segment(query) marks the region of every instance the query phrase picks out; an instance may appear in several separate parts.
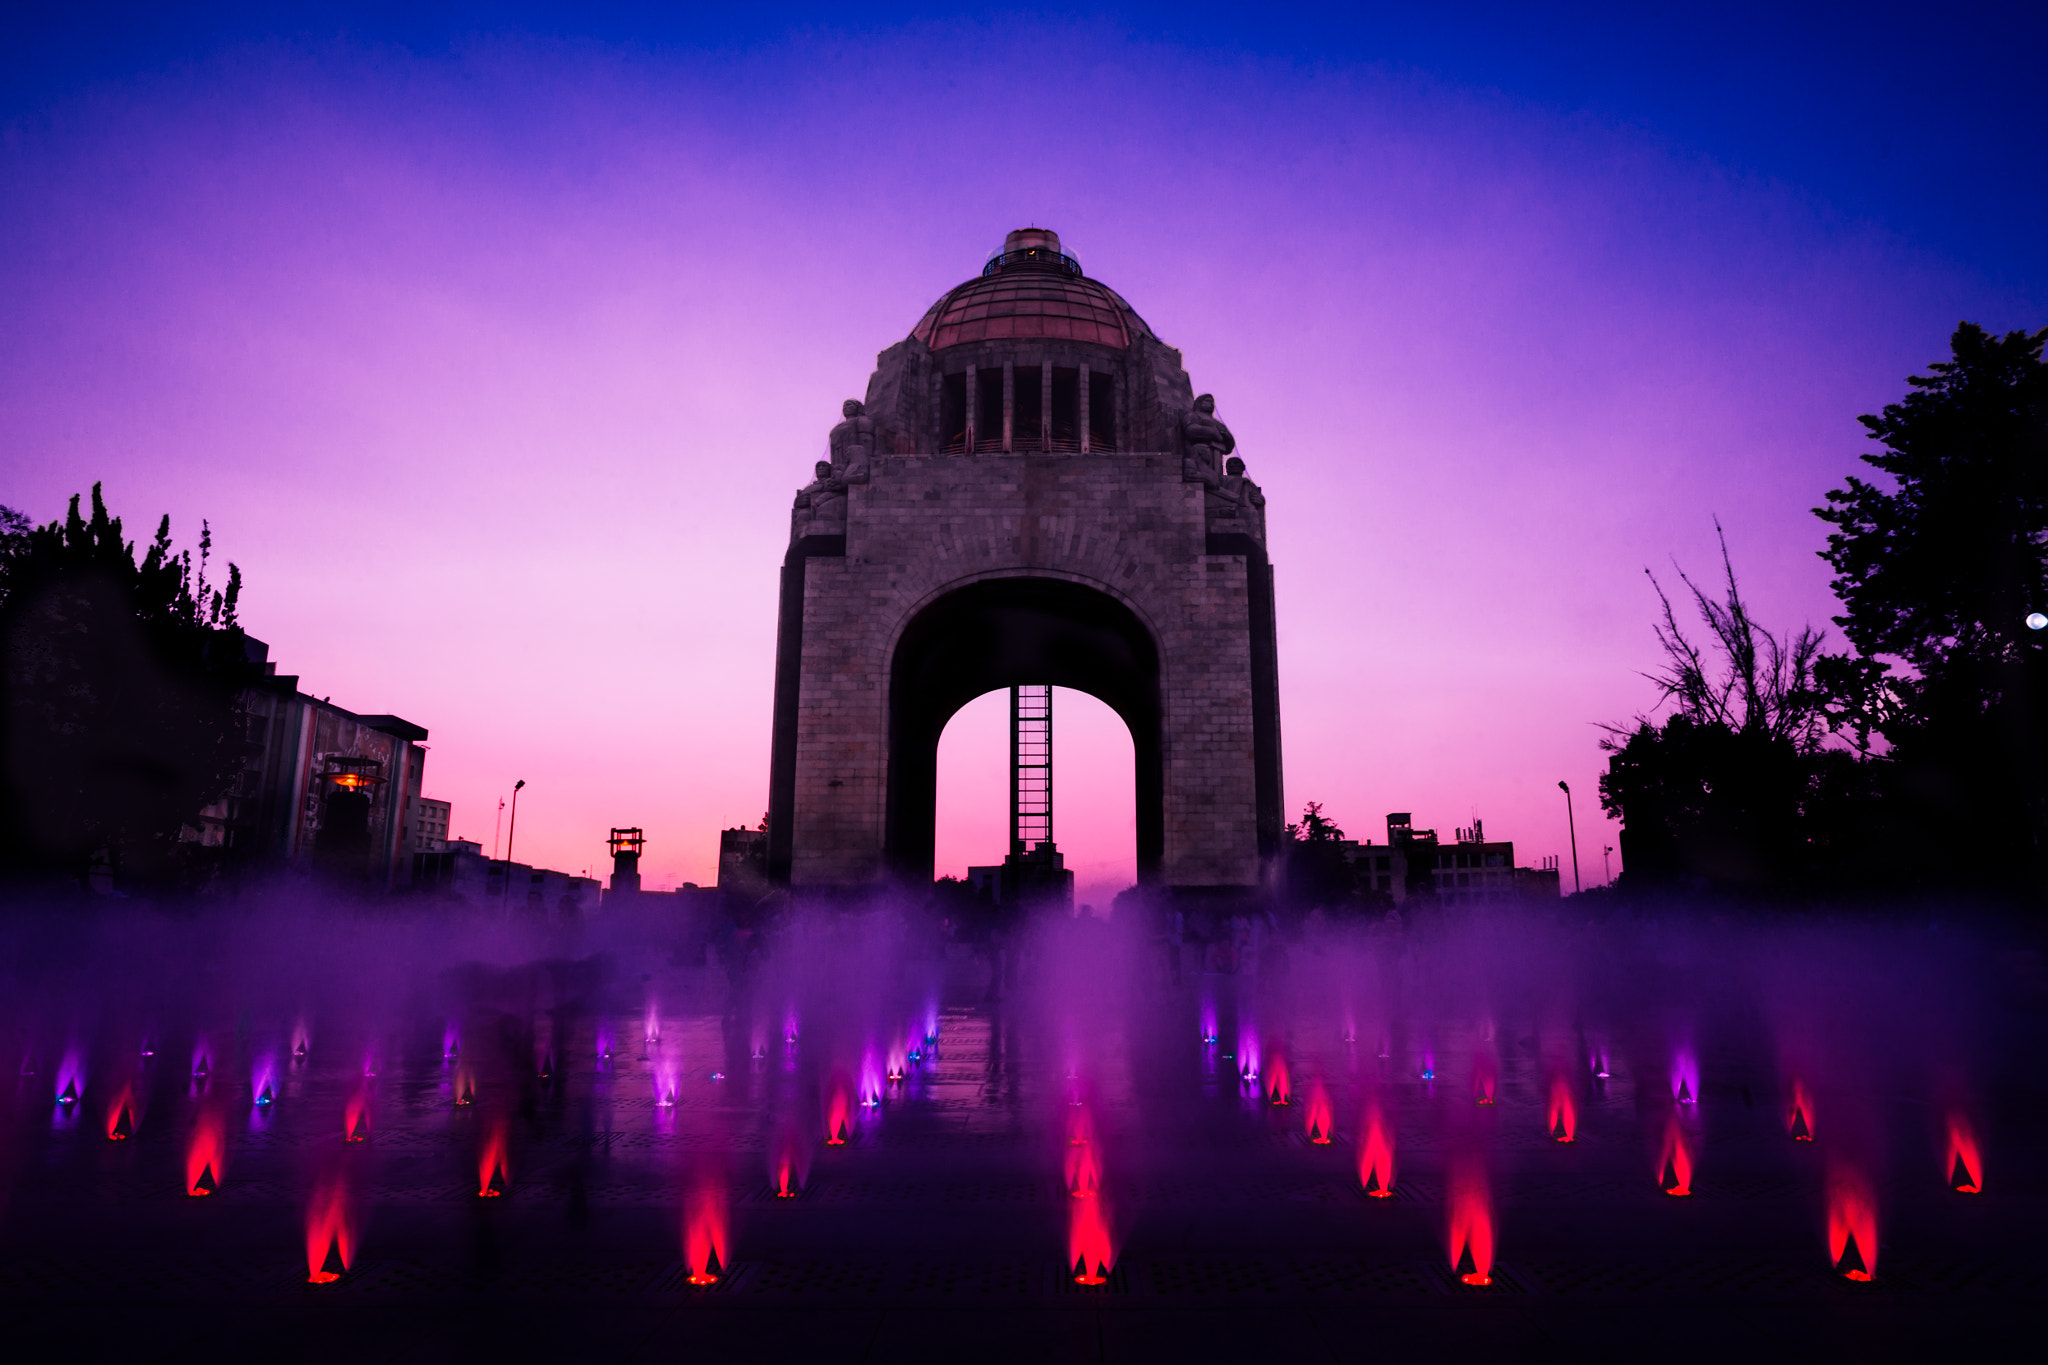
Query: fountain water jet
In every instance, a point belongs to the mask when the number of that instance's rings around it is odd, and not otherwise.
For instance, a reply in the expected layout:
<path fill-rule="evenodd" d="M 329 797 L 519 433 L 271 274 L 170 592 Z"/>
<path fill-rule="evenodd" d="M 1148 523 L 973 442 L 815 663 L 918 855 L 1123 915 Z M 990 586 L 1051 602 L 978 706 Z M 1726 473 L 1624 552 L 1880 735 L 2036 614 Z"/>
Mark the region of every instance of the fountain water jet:
<path fill-rule="evenodd" d="M 1305 1115 L 1305 1130 L 1309 1141 L 1315 1145 L 1328 1145 L 1333 1139 L 1333 1108 L 1326 1088 L 1321 1079 L 1317 1078 L 1311 1083 Z"/>
<path fill-rule="evenodd" d="M 684 1216 L 683 1244 L 687 1281 L 692 1286 L 704 1287 L 718 1282 L 730 1262 L 727 1247 L 728 1223 L 723 1188 L 707 1178 L 700 1181 L 686 1204 Z"/>
<path fill-rule="evenodd" d="M 495 1198 L 505 1196 L 509 1186 L 507 1159 L 507 1130 L 503 1121 L 499 1120 L 490 1125 L 480 1150 L 478 1165 L 479 1198 Z"/>
<path fill-rule="evenodd" d="M 1965 1113 L 1959 1108 L 1950 1110 L 1947 1121 L 1944 1165 L 1951 1188 L 1958 1193 L 1975 1195 L 1982 1191 L 1982 1166 L 1976 1139 Z"/>
<path fill-rule="evenodd" d="M 1546 1111 L 1546 1130 L 1556 1143 L 1569 1144 L 1576 1141 L 1576 1105 L 1568 1078 L 1561 1070 L 1552 1074 Z"/>
<path fill-rule="evenodd" d="M 1114 1261 L 1111 1235 L 1105 1204 L 1098 1191 L 1097 1197 L 1073 1199 L 1069 1206 L 1068 1258 L 1074 1282 L 1086 1286 L 1098 1286 L 1108 1281 Z"/>
<path fill-rule="evenodd" d="M 1479 1287 L 1492 1285 L 1491 1272 L 1494 1260 L 1494 1229 L 1489 1188 L 1483 1171 L 1476 1161 L 1467 1161 L 1459 1164 L 1452 1177 L 1450 1204 L 1450 1258 L 1453 1270 L 1464 1284 Z"/>
<path fill-rule="evenodd" d="M 1267 1059 L 1266 1089 L 1269 1102 L 1277 1107 L 1291 1104 L 1291 1087 L 1288 1069 L 1284 1054 L 1277 1047 L 1272 1049 Z"/>
<path fill-rule="evenodd" d="M 106 1136 L 109 1141 L 125 1141 L 132 1137 L 137 1121 L 133 1084 L 123 1086 L 109 1107 L 106 1118 Z"/>
<path fill-rule="evenodd" d="M 1695 1104 L 1700 1091 L 1700 1085 L 1697 1059 L 1689 1047 L 1676 1050 L 1672 1063 L 1670 1084 L 1674 1102 L 1683 1105 Z"/>
<path fill-rule="evenodd" d="M 369 1098 L 367 1085 L 359 1085 L 351 1094 L 345 1106 L 344 1123 L 344 1140 L 350 1143 L 361 1143 L 367 1140 L 369 1133 Z"/>
<path fill-rule="evenodd" d="M 1851 1281 L 1867 1282 L 1873 1279 L 1879 1250 L 1876 1200 L 1869 1184 L 1859 1169 L 1838 1163 L 1830 1168 L 1828 1183 L 1827 1208 L 1828 1245 L 1831 1263 L 1838 1272 Z"/>
<path fill-rule="evenodd" d="M 306 1247 L 309 1283 L 319 1285 L 334 1283 L 346 1273 L 353 1258 L 353 1231 L 348 1209 L 345 1183 L 336 1175 L 316 1187 L 308 1209 L 306 1224 Z"/>
<path fill-rule="evenodd" d="M 1392 1198 L 1394 1179 L 1394 1139 L 1380 1106 L 1376 1100 L 1368 1104 L 1358 1150 L 1360 1184 L 1367 1196 L 1383 1199 Z"/>
<path fill-rule="evenodd" d="M 1668 1195 L 1679 1197 L 1690 1197 L 1693 1172 L 1693 1162 L 1678 1115 L 1674 1112 L 1667 1116 L 1659 1163 L 1659 1187 Z"/>
<path fill-rule="evenodd" d="M 1787 1107 L 1786 1122 L 1789 1135 L 1796 1141 L 1809 1142 L 1814 1141 L 1814 1112 L 1811 1097 L 1803 1080 L 1796 1077 L 1791 1081 L 1791 1096 Z"/>
<path fill-rule="evenodd" d="M 848 1093 L 844 1080 L 837 1078 L 828 1083 L 823 1102 L 825 1125 L 825 1141 L 828 1146 L 845 1145 L 850 1137 L 850 1106 Z"/>
<path fill-rule="evenodd" d="M 185 1166 L 187 1195 L 197 1197 L 211 1195 L 217 1191 L 225 1172 L 226 1134 L 224 1117 L 216 1107 L 209 1105 L 203 1107 L 195 1118 L 187 1149 Z"/>
<path fill-rule="evenodd" d="M 1473 1089 L 1475 1104 L 1492 1107 L 1495 1103 L 1497 1080 L 1497 1069 L 1494 1057 L 1490 1050 L 1481 1050 L 1475 1055 Z"/>

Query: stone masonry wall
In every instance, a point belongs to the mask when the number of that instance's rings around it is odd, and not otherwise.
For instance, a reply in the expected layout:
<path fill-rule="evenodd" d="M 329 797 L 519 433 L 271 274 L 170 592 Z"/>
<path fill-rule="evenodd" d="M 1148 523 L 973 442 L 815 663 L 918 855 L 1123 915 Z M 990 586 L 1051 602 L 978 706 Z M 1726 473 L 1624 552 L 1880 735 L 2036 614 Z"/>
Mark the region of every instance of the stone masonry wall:
<path fill-rule="evenodd" d="M 1246 560 L 1242 555 L 1207 555 L 1202 485 L 1183 482 L 1179 454 L 878 456 L 868 483 L 850 488 L 845 556 L 809 559 L 805 577 L 791 874 L 792 886 L 852 886 L 882 880 L 889 736 L 889 668 L 897 639 L 918 610 L 949 591 L 994 576 L 1067 578 L 1121 599 L 1151 630 L 1161 655 L 1165 841 L 1162 875 L 1169 886 L 1253 886 L 1259 875 L 1254 803 L 1254 741 Z"/>

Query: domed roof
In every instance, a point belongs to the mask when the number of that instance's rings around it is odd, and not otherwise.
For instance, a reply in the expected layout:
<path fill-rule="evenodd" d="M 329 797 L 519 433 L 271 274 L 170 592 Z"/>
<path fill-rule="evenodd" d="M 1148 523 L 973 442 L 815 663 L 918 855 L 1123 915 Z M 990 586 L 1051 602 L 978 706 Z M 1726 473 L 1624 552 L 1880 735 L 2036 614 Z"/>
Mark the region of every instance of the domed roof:
<path fill-rule="evenodd" d="M 957 287 L 936 302 L 912 331 L 933 351 L 957 345 L 994 340 L 1043 338 L 1079 341 L 1127 349 L 1134 334 L 1151 335 L 1143 320 L 1113 291 L 1082 274 L 1079 262 L 1061 252 L 1058 236 L 1049 230 L 1030 228 L 1008 233 L 1002 250 L 992 255 L 981 276 Z"/>

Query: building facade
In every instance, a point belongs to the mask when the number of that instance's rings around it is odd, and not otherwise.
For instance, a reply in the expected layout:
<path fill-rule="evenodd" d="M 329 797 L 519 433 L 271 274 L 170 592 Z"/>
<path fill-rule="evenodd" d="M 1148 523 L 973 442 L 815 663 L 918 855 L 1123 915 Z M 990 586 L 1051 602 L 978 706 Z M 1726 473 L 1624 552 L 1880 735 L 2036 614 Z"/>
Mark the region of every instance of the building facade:
<path fill-rule="evenodd" d="M 427 730 L 393 715 L 361 715 L 298 691 L 298 677 L 278 674 L 263 641 L 247 639 L 251 661 L 262 665 L 267 676 L 241 696 L 251 754 L 235 791 L 204 811 L 194 835 L 203 843 L 223 845 L 237 864 L 319 873 L 334 881 L 384 891 L 409 883 L 421 798 Z"/>
<path fill-rule="evenodd" d="M 1138 872 L 1142 884 L 1191 895 L 1243 896 L 1273 885 L 1283 838 L 1277 660 L 1264 504 L 1209 396 L 1197 396 L 1180 359 L 1117 294 L 1084 274 L 1049 230 L 1013 231 L 979 275 L 945 294 L 904 339 L 880 354 L 864 400 L 848 402 L 812 481 L 797 494 L 782 575 L 766 864 L 769 880 L 801 891 L 840 892 L 931 882 L 937 739 L 954 711 L 983 692 L 1027 683 L 1072 687 L 1099 697 L 1126 721 L 1136 756 Z"/>
<path fill-rule="evenodd" d="M 1446 905 L 1464 905 L 1534 898 L 1556 899 L 1561 893 L 1556 859 L 1546 858 L 1541 868 L 1516 867 L 1513 841 L 1487 841 L 1480 820 L 1468 829 L 1457 829 L 1453 845 L 1441 845 L 1434 829 L 1415 829 L 1408 813 L 1389 814 L 1387 843 L 1344 840 L 1338 846 L 1352 866 L 1359 891 L 1389 897 L 1397 907 L 1420 895 Z"/>
<path fill-rule="evenodd" d="M 442 851 L 447 847 L 452 809 L 451 802 L 423 797 L 416 800 L 412 844 L 413 853 Z"/>

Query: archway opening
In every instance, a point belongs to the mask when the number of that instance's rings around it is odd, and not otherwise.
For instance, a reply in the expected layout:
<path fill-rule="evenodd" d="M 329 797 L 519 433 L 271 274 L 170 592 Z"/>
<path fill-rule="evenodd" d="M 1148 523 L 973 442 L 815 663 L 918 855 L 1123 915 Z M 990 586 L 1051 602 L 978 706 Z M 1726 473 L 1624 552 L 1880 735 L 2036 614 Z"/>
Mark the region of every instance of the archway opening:
<path fill-rule="evenodd" d="M 1136 881 L 1135 749 L 1127 725 L 1109 706 L 1089 694 L 1065 688 L 1053 688 L 1053 744 L 1054 839 L 1067 869 L 1074 873 L 1074 901 L 1107 916 L 1114 896 Z M 966 879 L 970 867 L 997 865 L 1010 848 L 1010 718 L 1008 689 L 999 689 L 971 700 L 949 719 L 938 744 L 934 843 L 936 876 Z"/>
<path fill-rule="evenodd" d="M 885 840 L 889 866 L 905 882 L 928 883 L 934 874 L 939 740 L 950 720 L 976 697 L 1013 686 L 1039 684 L 1088 693 L 1120 718 L 1132 743 L 1133 860 L 1138 883 L 1156 882 L 1164 849 L 1164 828 L 1159 649 L 1149 629 L 1127 606 L 1103 591 L 1061 579 L 1016 577 L 985 580 L 948 593 L 921 610 L 900 636 L 890 667 L 888 804 Z"/>

